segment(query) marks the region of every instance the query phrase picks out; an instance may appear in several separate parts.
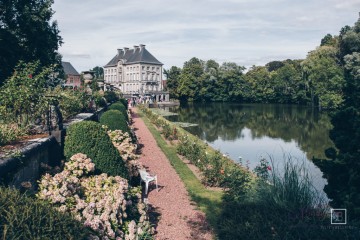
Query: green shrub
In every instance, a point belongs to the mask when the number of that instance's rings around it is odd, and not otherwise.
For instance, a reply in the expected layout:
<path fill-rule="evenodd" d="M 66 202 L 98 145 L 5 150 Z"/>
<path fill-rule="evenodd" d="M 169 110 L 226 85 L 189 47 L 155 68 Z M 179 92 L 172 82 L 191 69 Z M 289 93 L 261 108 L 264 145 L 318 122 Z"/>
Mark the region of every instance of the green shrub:
<path fill-rule="evenodd" d="M 104 94 L 104 96 L 107 102 L 109 102 L 109 103 L 117 101 L 119 99 L 116 93 L 112 91 L 106 91 Z"/>
<path fill-rule="evenodd" d="M 127 108 L 120 102 L 116 102 L 118 103 L 115 103 L 110 106 L 109 107 L 110 110 L 117 110 L 121 112 L 125 115 L 127 116 Z"/>
<path fill-rule="evenodd" d="M 48 203 L 38 200 L 32 198 L 23 194 L 20 194 L 18 190 L 2 187 L 0 187 L 0 239 L 86 239 L 91 233 L 90 229 L 86 228 L 79 222 L 75 220 L 68 214 L 59 212 L 51 207 Z"/>
<path fill-rule="evenodd" d="M 104 107 L 106 106 L 106 102 L 104 97 L 98 92 L 94 92 L 96 93 L 93 93 L 94 100 L 97 107 L 98 108 Z"/>
<path fill-rule="evenodd" d="M 81 90 L 73 89 L 64 89 L 59 86 L 53 89 L 48 89 L 45 94 L 49 96 L 56 96 L 56 99 L 58 102 L 63 119 L 67 119 L 79 113 L 87 111 L 89 106 L 90 98 L 85 91 Z M 47 111 L 49 99 L 44 97 L 43 102 L 43 108 L 39 110 L 40 114 L 43 114 L 43 112 Z"/>
<path fill-rule="evenodd" d="M 1 124 L 0 122 L 0 146 L 3 145 L 10 143 L 17 140 L 22 136 L 26 135 L 27 131 L 26 128 L 22 127 L 15 123 L 11 124 Z"/>
<path fill-rule="evenodd" d="M 100 122 L 103 126 L 104 125 L 108 126 L 109 130 L 121 130 L 124 132 L 129 132 L 129 128 L 127 124 L 127 122 L 124 116 L 120 111 L 116 110 L 109 110 L 102 114 L 102 115 L 100 118 Z"/>
<path fill-rule="evenodd" d="M 127 169 L 124 162 L 116 149 L 113 145 L 109 137 L 106 132 L 99 123 L 94 122 L 90 121 L 85 121 L 73 124 L 67 129 L 67 134 L 65 142 L 64 153 L 67 159 L 68 159 L 75 154 L 80 153 L 86 154 L 90 158 L 92 159 L 96 166 L 97 173 L 106 173 L 112 176 L 118 175 L 124 178 L 128 179 L 128 174 Z"/>
<path fill-rule="evenodd" d="M 128 100 L 124 98 L 120 98 L 119 101 L 121 103 L 125 106 L 126 109 L 128 109 Z"/>
<path fill-rule="evenodd" d="M 294 164 L 294 159 L 289 158 L 285 163 L 281 175 L 274 167 L 270 168 L 262 163 L 262 168 L 270 170 L 268 181 L 258 177 L 257 181 L 249 191 L 246 191 L 234 184 L 230 186 L 223 199 L 223 209 L 218 223 L 219 239 L 294 239 L 359 239 L 360 233 L 355 227 L 342 230 L 331 228 L 330 211 L 318 192 L 314 188 L 304 166 Z"/>

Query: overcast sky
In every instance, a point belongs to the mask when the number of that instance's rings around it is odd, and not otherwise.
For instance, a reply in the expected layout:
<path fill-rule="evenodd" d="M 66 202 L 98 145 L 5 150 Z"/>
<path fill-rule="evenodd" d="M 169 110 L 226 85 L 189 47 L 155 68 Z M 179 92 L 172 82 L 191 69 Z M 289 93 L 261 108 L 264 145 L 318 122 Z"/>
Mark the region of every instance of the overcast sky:
<path fill-rule="evenodd" d="M 118 48 L 130 47 L 134 45 L 145 44 L 147 49 L 160 61 L 164 64 L 164 68 L 169 68 L 174 65 L 182 68 L 184 62 L 193 57 L 197 57 L 204 60 L 213 59 L 219 62 L 235 62 L 241 66 L 263 65 L 272 60 L 299 59 L 305 58 L 308 52 L 314 49 L 320 44 L 320 40 L 328 33 L 336 36 L 344 25 L 353 25 L 359 17 L 360 5 L 360 0 L 192 0 L 146 0 L 55 0 L 53 7 L 55 13 L 53 19 L 57 20 L 60 33 L 64 43 L 59 50 L 63 57 L 63 61 L 70 61 L 79 72 L 98 66 L 104 66 L 114 57 Z"/>

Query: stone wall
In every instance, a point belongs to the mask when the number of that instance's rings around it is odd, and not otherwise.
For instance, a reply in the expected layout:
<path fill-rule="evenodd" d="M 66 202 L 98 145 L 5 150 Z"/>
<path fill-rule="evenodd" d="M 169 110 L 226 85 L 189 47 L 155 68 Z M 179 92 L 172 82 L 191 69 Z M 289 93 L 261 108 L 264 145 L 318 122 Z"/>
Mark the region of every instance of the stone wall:
<path fill-rule="evenodd" d="M 46 169 L 53 167 L 60 166 L 61 160 L 64 159 L 63 154 L 63 149 L 67 127 L 72 124 L 81 121 L 87 120 L 94 121 L 98 121 L 105 109 L 101 109 L 94 113 L 82 113 L 77 115 L 67 123 L 64 123 L 64 129 L 60 131 L 53 131 L 50 136 L 43 138 L 33 139 L 26 142 L 25 146 L 9 156 L 8 157 L 0 158 L 0 183 L 20 189 L 27 189 L 33 192 L 37 187 L 37 182 Z"/>

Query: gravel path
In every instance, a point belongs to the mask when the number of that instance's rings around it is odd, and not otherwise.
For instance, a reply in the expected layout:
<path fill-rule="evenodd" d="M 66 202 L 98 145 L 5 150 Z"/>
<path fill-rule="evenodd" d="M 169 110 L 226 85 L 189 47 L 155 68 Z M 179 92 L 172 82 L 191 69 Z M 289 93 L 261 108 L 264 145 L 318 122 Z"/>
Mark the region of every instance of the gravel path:
<path fill-rule="evenodd" d="M 148 202 L 151 206 L 153 213 L 150 215 L 159 215 L 153 222 L 158 225 L 155 227 L 156 233 L 155 238 L 160 240 L 167 239 L 171 240 L 194 239 L 212 239 L 213 237 L 209 227 L 205 219 L 205 214 L 200 211 L 195 209 L 195 204 L 190 201 L 188 194 L 183 183 L 164 154 L 157 145 L 156 141 L 142 120 L 136 113 L 136 109 L 133 108 L 133 125 L 140 144 L 142 144 L 140 162 L 147 168 L 148 172 L 156 174 L 158 178 L 159 191 L 156 191 L 154 184 L 149 185 Z"/>

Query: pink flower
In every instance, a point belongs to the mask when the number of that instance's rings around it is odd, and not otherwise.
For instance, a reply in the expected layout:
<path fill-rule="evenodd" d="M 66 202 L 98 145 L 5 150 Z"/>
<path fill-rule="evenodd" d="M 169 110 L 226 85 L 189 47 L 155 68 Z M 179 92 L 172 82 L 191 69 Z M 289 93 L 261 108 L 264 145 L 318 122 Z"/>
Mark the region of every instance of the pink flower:
<path fill-rule="evenodd" d="M 267 166 L 267 170 L 270 171 L 272 170 L 271 166 Z"/>

